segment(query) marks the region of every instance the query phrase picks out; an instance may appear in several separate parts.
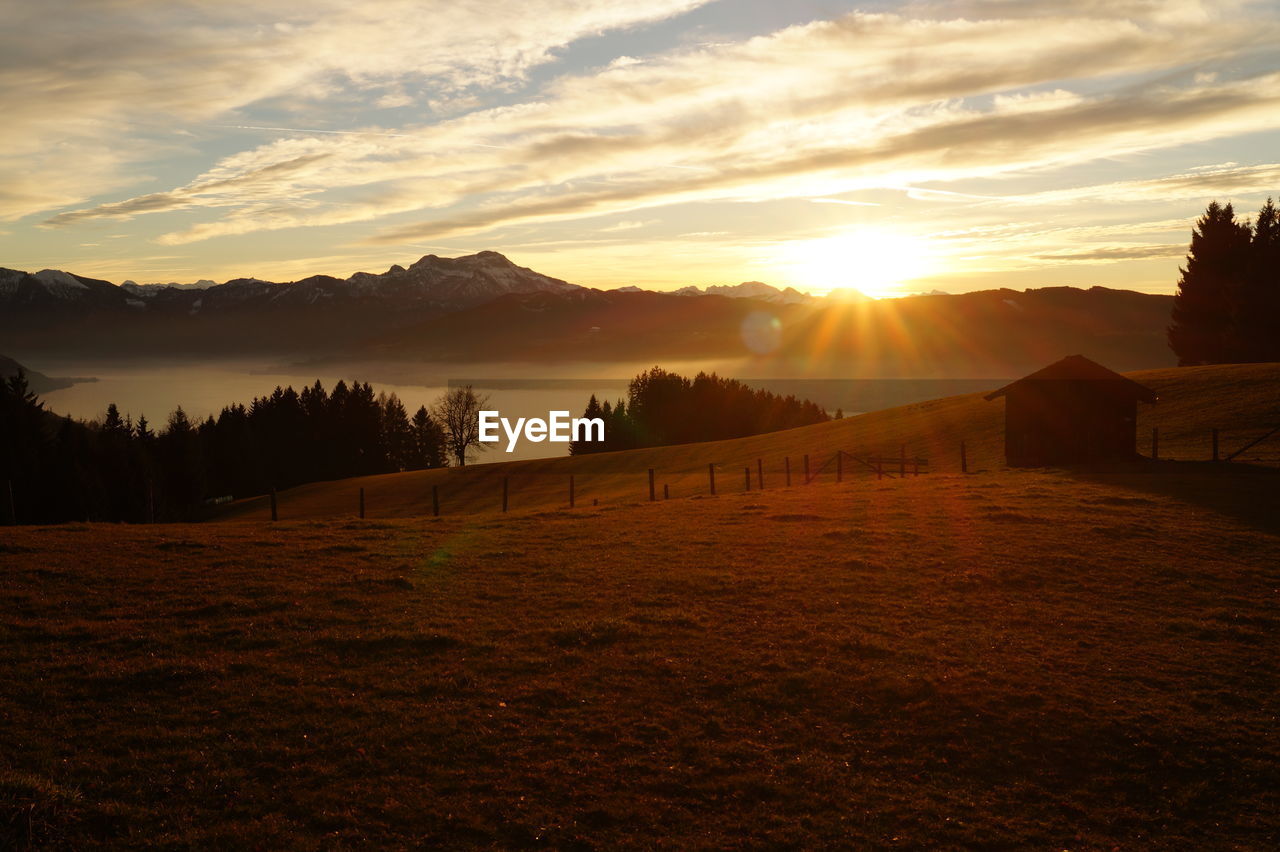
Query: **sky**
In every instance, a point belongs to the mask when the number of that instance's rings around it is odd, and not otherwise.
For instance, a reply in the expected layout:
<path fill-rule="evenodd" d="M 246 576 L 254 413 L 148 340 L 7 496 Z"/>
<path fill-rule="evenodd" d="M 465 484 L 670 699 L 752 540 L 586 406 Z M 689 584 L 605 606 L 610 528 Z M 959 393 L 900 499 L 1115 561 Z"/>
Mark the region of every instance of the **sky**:
<path fill-rule="evenodd" d="M 755 280 L 820 293 L 847 286 L 880 298 L 919 292 L 1072 285 L 1173 293 L 1195 219 L 1211 200 L 1230 201 L 1247 217 L 1280 189 L 1280 3 L 1182 0 L 985 0 L 937 3 L 848 3 L 825 0 L 524 0 L 520 3 L 471 0 L 45 0 L 0 5 L 0 266 L 34 271 L 52 267 L 112 281 L 177 282 L 379 272 L 429 254 L 455 257 L 489 248 L 538 271 L 588 286 L 664 289 Z"/>

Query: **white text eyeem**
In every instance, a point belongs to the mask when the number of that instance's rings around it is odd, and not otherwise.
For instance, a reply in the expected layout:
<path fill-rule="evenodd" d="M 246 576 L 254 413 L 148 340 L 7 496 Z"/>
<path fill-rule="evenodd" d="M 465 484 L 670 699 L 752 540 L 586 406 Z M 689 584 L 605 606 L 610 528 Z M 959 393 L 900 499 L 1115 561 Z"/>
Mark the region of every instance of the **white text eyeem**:
<path fill-rule="evenodd" d="M 562 443 L 604 440 L 604 422 L 602 418 L 571 418 L 568 410 L 549 411 L 547 420 L 539 418 L 518 418 L 513 422 L 494 410 L 482 410 L 478 413 L 479 439 L 482 443 L 495 443 L 501 440 L 499 429 L 507 438 L 506 452 L 513 452 L 520 438 L 537 443 L 544 441 Z"/>

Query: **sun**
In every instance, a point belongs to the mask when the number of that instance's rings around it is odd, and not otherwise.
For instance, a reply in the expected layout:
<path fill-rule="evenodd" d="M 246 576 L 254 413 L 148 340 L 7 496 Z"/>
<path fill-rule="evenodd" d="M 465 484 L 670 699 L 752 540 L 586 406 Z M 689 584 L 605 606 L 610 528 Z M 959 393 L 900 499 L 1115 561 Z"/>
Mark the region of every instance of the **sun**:
<path fill-rule="evenodd" d="M 935 271 L 936 263 L 929 240 L 880 227 L 860 227 L 835 236 L 811 240 L 793 241 L 783 244 L 771 262 L 787 283 L 818 295 L 841 289 L 853 289 L 873 298 L 902 294 L 903 283 L 931 274 Z"/>

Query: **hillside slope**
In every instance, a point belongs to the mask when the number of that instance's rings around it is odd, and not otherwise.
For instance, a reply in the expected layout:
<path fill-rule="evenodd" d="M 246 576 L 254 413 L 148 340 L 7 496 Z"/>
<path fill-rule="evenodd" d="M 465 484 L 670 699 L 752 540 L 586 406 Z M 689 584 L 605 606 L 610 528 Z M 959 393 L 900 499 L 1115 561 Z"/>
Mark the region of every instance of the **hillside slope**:
<path fill-rule="evenodd" d="M 832 422 L 741 439 L 595 455 L 503 463 L 497 450 L 482 455 L 488 462 L 466 468 L 411 472 L 304 485 L 281 493 L 277 498 L 281 518 L 312 519 L 349 516 L 357 512 L 359 488 L 365 488 L 367 518 L 417 517 L 431 512 L 432 487 L 438 488 L 442 514 L 501 511 L 502 479 L 507 478 L 511 511 L 556 509 L 568 505 L 568 476 L 573 475 L 578 506 L 648 500 L 648 469 L 654 468 L 657 497 L 661 499 L 665 485 L 674 499 L 708 494 L 708 464 L 716 465 L 718 493 L 745 490 L 744 468 L 751 468 L 754 489 L 758 462 L 763 464 L 766 489 L 784 483 L 786 459 L 790 460 L 793 484 L 799 485 L 806 453 L 814 473 L 839 449 L 859 455 L 899 456 L 904 446 L 908 456 L 927 458 L 931 472 L 959 473 L 961 441 L 965 442 L 970 472 L 1003 467 L 1003 401 L 986 402 L 980 392 L 889 409 Z M 1219 428 L 1223 456 L 1280 423 L 1280 363 L 1152 370 L 1127 374 L 1158 392 L 1160 403 L 1139 409 L 1139 451 L 1149 452 L 1151 428 L 1160 428 L 1160 456 L 1167 459 L 1209 459 L 1212 428 Z M 262 517 L 268 510 L 265 497 L 236 502 L 217 516 L 220 521 Z M 1241 459 L 1280 460 L 1280 436 L 1256 448 Z M 874 477 L 874 472 L 846 462 L 845 475 L 851 479 Z M 836 469 L 832 465 L 818 475 L 818 481 L 833 481 Z"/>
<path fill-rule="evenodd" d="M 0 536 L 0 791 L 0 847 L 53 849 L 142 848 L 971 849 L 1274 849 L 1280 837 L 1280 763 L 1276 588 L 1280 583 L 1280 516 L 1273 510 L 1280 471 L 1199 463 L 1185 474 L 1100 482 L 1074 472 L 1021 470 L 802 487 L 664 503 L 434 518 L 185 525 L 84 524 L 17 528 Z"/>

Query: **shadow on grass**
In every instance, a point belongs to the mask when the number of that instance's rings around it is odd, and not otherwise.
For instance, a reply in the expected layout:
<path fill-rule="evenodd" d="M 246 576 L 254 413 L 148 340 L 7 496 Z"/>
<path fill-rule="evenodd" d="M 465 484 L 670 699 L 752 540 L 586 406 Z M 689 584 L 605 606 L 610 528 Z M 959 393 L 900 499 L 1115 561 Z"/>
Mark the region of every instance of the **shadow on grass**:
<path fill-rule="evenodd" d="M 1268 533 L 1280 535 L 1280 469 L 1240 463 L 1197 461 L 1145 461 L 1105 467 L 1097 466 L 1068 469 L 1069 475 L 1081 481 L 1117 487 L 1154 496 L 1171 498 L 1207 509 Z"/>

